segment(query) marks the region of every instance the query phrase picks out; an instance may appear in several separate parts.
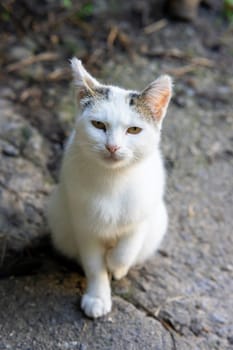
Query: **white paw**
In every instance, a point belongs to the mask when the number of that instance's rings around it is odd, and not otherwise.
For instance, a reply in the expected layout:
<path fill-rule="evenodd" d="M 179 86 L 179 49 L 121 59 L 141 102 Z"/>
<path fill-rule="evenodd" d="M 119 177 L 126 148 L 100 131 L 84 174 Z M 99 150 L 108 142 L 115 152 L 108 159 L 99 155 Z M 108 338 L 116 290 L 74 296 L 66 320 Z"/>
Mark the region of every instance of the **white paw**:
<path fill-rule="evenodd" d="M 112 276 L 113 274 L 114 279 L 119 280 L 126 276 L 128 272 L 128 268 L 126 267 L 120 267 L 122 268 L 118 268 L 112 271 Z"/>
<path fill-rule="evenodd" d="M 81 307 L 86 315 L 93 318 L 101 317 L 111 311 L 111 297 L 107 297 L 103 298 L 92 296 L 88 294 L 84 294 L 82 298 L 81 305 Z"/>
<path fill-rule="evenodd" d="M 106 259 L 107 261 L 107 265 L 109 272 L 113 275 L 114 279 L 119 280 L 127 275 L 128 271 L 128 266 L 116 264 L 116 263 L 114 260 L 112 252 L 110 251 L 107 255 Z"/>

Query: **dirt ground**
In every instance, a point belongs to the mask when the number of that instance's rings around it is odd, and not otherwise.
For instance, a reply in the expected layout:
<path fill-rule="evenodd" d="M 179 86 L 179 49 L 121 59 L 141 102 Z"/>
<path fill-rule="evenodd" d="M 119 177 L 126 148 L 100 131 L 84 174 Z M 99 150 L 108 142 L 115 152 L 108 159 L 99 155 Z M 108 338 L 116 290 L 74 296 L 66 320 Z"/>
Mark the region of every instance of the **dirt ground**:
<path fill-rule="evenodd" d="M 232 232 L 233 196 L 233 115 L 232 109 L 233 93 L 233 28 L 225 18 L 219 1 L 204 1 L 193 23 L 171 21 L 162 11 L 161 1 L 110 2 L 97 1 L 93 3 L 85 1 L 46 1 L 38 2 L 9 0 L 1 3 L 0 14 L 0 211 L 0 349 L 25 350 L 57 349 L 102 350 L 137 350 L 141 349 L 170 350 L 233 350 L 233 236 Z M 139 90 L 164 72 L 173 76 L 175 85 L 174 95 L 163 129 L 162 147 L 167 171 L 167 188 L 166 197 L 170 221 L 168 233 L 160 249 L 154 257 L 143 266 L 131 270 L 127 278 L 113 284 L 113 310 L 109 315 L 94 321 L 85 317 L 78 306 L 85 286 L 85 279 L 79 267 L 55 253 L 50 244 L 45 215 L 46 201 L 56 181 L 64 144 L 73 124 L 75 107 L 68 59 L 75 55 L 80 58 L 93 75 L 105 82 Z"/>

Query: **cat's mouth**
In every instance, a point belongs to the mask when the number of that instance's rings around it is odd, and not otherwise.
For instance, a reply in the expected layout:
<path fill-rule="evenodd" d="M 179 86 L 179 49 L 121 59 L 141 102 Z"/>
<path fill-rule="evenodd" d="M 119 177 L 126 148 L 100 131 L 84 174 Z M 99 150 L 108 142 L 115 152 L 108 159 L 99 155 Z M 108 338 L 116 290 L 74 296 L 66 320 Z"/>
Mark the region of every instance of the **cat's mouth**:
<path fill-rule="evenodd" d="M 122 157 L 118 156 L 120 155 L 114 154 L 108 154 L 110 155 L 105 154 L 103 157 L 104 161 L 108 163 L 109 164 L 115 164 L 121 162 L 123 160 Z"/>
<path fill-rule="evenodd" d="M 119 156 L 113 154 L 111 155 L 105 155 L 104 158 L 106 161 L 112 162 L 116 162 L 121 160 L 119 157 Z"/>

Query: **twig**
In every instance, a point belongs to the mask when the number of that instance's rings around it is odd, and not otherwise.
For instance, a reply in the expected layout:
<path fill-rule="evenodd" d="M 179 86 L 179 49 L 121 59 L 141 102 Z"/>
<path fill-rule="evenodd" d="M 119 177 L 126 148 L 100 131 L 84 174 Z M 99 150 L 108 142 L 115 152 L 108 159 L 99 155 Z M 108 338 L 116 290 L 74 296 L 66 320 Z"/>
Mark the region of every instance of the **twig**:
<path fill-rule="evenodd" d="M 163 57 L 180 58 L 190 59 L 191 58 L 189 54 L 180 50 L 176 48 L 174 48 L 167 50 L 160 48 L 152 50 L 149 50 L 148 47 L 142 47 L 141 49 L 141 53 L 144 54 L 149 57 Z"/>
<path fill-rule="evenodd" d="M 71 74 L 69 69 L 67 68 L 58 68 L 56 69 L 52 72 L 48 74 L 47 79 L 47 80 L 56 81 L 64 79 L 68 77 L 71 78 Z"/>
<path fill-rule="evenodd" d="M 197 66 L 196 65 L 200 66 L 209 67 L 211 68 L 215 66 L 215 62 L 207 58 L 203 57 L 192 57 L 191 55 L 176 48 L 173 48 L 169 50 L 159 49 L 158 49 L 151 51 L 146 47 L 142 47 L 140 52 L 150 57 L 168 57 L 178 59 L 184 59 L 190 61 L 190 64 L 184 67 L 183 66 L 184 70 L 188 69 L 189 72 L 189 70 L 193 70 L 193 66 Z"/>
<path fill-rule="evenodd" d="M 26 89 L 21 93 L 19 98 L 21 102 L 25 102 L 26 101 L 31 97 L 39 99 L 41 99 L 42 93 L 41 89 L 40 89 L 37 87 L 31 87 Z"/>
<path fill-rule="evenodd" d="M 118 31 L 118 39 L 120 43 L 123 47 L 125 49 L 129 51 L 131 49 L 130 46 L 131 42 L 129 36 L 122 31 Z"/>
<path fill-rule="evenodd" d="M 202 57 L 195 57 L 191 59 L 191 62 L 196 65 L 207 67 L 210 67 L 211 68 L 215 66 L 215 63 L 212 61 L 206 58 Z"/>
<path fill-rule="evenodd" d="M 194 64 L 188 64 L 190 65 L 186 65 L 182 67 L 169 69 L 166 72 L 168 73 L 178 77 L 182 76 L 195 70 L 196 69 L 196 65 Z"/>
<path fill-rule="evenodd" d="M 110 31 L 107 38 L 107 44 L 109 49 L 112 49 L 113 46 L 116 41 L 118 41 L 123 48 L 130 53 L 131 53 L 132 49 L 131 48 L 131 41 L 129 36 L 118 28 L 117 26 L 113 26 L 110 30 Z"/>
<path fill-rule="evenodd" d="M 11 72 L 22 69 L 23 68 L 26 66 L 31 65 L 37 62 L 49 61 L 53 61 L 57 59 L 59 57 L 57 53 L 50 52 L 47 52 L 36 55 L 33 55 L 26 58 L 18 62 L 11 64 L 6 67 L 7 72 Z"/>
<path fill-rule="evenodd" d="M 110 31 L 107 38 L 107 44 L 110 49 L 112 48 L 117 37 L 119 30 L 116 26 L 113 26 L 110 30 Z"/>
<path fill-rule="evenodd" d="M 214 62 L 204 58 L 195 58 L 190 61 L 193 62 L 189 64 L 182 67 L 169 69 L 168 68 L 167 73 L 171 74 L 178 77 L 182 76 L 193 71 L 199 66 L 211 68 L 214 67 Z"/>
<path fill-rule="evenodd" d="M 168 23 L 169 22 L 165 19 L 161 19 L 161 20 L 155 22 L 143 28 L 144 33 L 148 35 L 158 31 L 165 27 Z"/>

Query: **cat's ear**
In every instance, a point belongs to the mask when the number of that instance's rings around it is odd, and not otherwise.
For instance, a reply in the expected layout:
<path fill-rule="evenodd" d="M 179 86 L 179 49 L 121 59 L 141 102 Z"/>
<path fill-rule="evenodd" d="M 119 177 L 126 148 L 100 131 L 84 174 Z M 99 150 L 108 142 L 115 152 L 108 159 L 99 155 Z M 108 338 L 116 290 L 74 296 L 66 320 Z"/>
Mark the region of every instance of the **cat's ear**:
<path fill-rule="evenodd" d="M 78 89 L 78 97 L 81 101 L 81 99 L 86 97 L 87 96 L 94 96 L 95 94 L 95 89 L 99 87 L 100 87 L 100 83 L 93 77 L 89 74 L 83 66 L 81 61 L 76 58 L 72 58 L 70 62 L 71 62 L 71 66 L 75 85 Z"/>
<path fill-rule="evenodd" d="M 166 113 L 168 105 L 170 101 L 172 94 L 172 80 L 170 76 L 166 75 L 163 75 L 157 79 L 149 85 L 144 89 L 141 95 L 141 97 L 146 105 L 149 109 L 151 113 L 154 120 L 161 123 Z"/>

